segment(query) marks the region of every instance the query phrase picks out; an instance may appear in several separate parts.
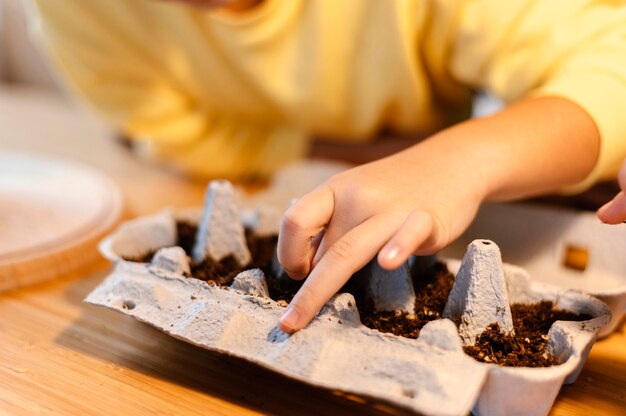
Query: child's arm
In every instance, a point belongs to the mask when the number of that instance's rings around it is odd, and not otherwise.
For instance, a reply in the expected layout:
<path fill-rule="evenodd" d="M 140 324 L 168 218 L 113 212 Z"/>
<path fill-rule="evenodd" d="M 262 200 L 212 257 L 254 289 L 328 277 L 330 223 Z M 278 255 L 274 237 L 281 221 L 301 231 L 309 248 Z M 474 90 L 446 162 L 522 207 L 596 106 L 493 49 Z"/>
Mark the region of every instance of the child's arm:
<path fill-rule="evenodd" d="M 574 184 L 584 179 L 592 169 L 598 156 L 599 134 L 595 124 L 586 112 L 571 102 L 561 98 L 545 97 L 525 100 L 491 117 L 468 121 L 446 130 L 398 154 L 350 170 L 334 177 L 312 192 L 304 196 L 287 211 L 282 226 L 278 244 L 278 258 L 290 276 L 297 279 L 308 278 L 280 320 L 280 328 L 290 332 L 303 328 L 350 277 L 380 251 L 377 259 L 383 267 L 391 269 L 400 265 L 413 253 L 421 255 L 433 253 L 443 248 L 459 236 L 470 223 L 481 202 L 485 200 L 502 200 L 533 195 Z M 323 229 L 324 233 L 316 250 L 316 237 Z"/>
<path fill-rule="evenodd" d="M 606 204 L 598 210 L 598 217 L 604 222 L 610 224 L 618 224 L 626 221 L 626 159 L 621 167 L 618 177 L 619 185 L 620 183 L 621 192 L 616 195 L 614 199 Z"/>

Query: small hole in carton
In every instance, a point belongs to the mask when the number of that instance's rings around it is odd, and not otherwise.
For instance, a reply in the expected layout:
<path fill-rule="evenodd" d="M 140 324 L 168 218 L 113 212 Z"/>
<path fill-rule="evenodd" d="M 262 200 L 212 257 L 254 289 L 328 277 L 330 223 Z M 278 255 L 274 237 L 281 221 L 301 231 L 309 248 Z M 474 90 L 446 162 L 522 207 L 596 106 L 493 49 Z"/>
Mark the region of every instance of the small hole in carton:
<path fill-rule="evenodd" d="M 123 308 L 129 310 L 131 310 L 135 308 L 136 307 L 136 303 L 134 301 L 130 300 L 125 300 L 122 305 Z"/>
<path fill-rule="evenodd" d="M 586 269 L 589 261 L 589 252 L 587 248 L 580 246 L 567 244 L 565 248 L 564 253 L 563 261 L 562 263 L 564 267 L 582 272 Z"/>
<path fill-rule="evenodd" d="M 402 395 L 409 398 L 414 398 L 415 396 L 415 391 L 411 389 L 403 389 L 402 391 Z"/>

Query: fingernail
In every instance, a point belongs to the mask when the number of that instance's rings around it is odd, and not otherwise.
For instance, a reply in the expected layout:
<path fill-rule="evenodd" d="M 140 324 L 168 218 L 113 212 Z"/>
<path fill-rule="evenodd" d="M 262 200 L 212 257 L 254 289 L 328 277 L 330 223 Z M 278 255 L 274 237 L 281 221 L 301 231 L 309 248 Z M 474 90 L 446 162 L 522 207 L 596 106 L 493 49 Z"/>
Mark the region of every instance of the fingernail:
<path fill-rule="evenodd" d="M 394 245 L 389 246 L 384 248 L 382 255 L 382 257 L 386 259 L 387 260 L 393 260 L 398 256 L 400 251 L 400 247 L 399 246 L 394 244 Z"/>
<path fill-rule="evenodd" d="M 283 314 L 279 320 L 281 326 L 285 332 L 291 333 L 295 331 L 299 320 L 299 316 L 298 312 L 295 307 L 288 306 L 287 310 Z"/>

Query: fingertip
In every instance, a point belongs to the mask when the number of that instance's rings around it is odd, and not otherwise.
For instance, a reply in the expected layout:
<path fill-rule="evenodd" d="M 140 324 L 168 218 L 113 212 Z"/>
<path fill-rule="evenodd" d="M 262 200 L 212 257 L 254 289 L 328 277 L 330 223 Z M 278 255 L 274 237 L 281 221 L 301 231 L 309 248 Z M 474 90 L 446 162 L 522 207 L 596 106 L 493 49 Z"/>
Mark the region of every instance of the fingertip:
<path fill-rule="evenodd" d="M 289 304 L 281 316 L 278 320 L 278 326 L 281 331 L 291 334 L 298 331 L 307 326 L 313 317 L 308 318 L 306 313 L 298 303 L 298 299 L 294 298 Z"/>
<path fill-rule="evenodd" d="M 405 262 L 410 254 L 410 250 L 404 250 L 397 244 L 392 242 L 392 243 L 385 245 L 378 254 L 377 259 L 380 266 L 384 269 L 388 270 L 392 270 L 397 268 Z"/>
<path fill-rule="evenodd" d="M 413 211 L 407 216 L 405 220 L 396 231 L 392 237 L 379 252 L 377 259 L 380 266 L 385 269 L 390 270 L 396 269 L 406 262 L 412 253 L 419 249 L 425 249 L 424 245 L 428 243 L 429 239 L 434 231 L 433 221 L 429 214 L 423 211 Z"/>
<path fill-rule="evenodd" d="M 281 322 L 279 321 L 278 325 L 277 325 L 279 329 L 283 332 L 287 334 L 292 334 L 296 332 L 296 331 L 286 326 Z"/>
<path fill-rule="evenodd" d="M 399 257 L 401 249 L 399 245 L 395 243 L 391 242 L 383 247 L 379 253 L 379 259 L 385 262 L 393 262 Z"/>
<path fill-rule="evenodd" d="M 390 236 L 385 234 L 386 230 L 387 219 L 381 216 L 367 220 L 343 234 L 340 238 L 332 243 L 316 265 L 311 269 L 310 274 L 279 320 L 279 326 L 282 330 L 292 332 L 302 329 L 308 325 L 318 312 L 341 288 L 356 271 L 360 269 L 377 254 L 384 242 L 388 240 Z M 326 242 L 331 228 L 330 226 L 322 243 Z M 321 245 L 318 253 L 322 250 Z"/>
<path fill-rule="evenodd" d="M 284 332 L 291 334 L 297 331 L 303 327 L 306 323 L 302 325 L 302 315 L 292 301 L 292 302 L 283 313 L 279 319 L 278 327 Z"/>

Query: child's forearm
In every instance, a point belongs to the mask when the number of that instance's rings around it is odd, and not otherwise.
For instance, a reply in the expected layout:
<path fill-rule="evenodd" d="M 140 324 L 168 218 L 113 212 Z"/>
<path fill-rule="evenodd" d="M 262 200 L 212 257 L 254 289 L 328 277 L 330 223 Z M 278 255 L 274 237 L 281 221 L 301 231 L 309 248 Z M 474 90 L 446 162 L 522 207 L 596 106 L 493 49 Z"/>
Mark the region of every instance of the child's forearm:
<path fill-rule="evenodd" d="M 580 182 L 590 173 L 597 160 L 600 142 L 599 133 L 592 119 L 582 108 L 567 100 L 554 97 L 546 97 L 527 100 L 512 106 L 493 116 L 468 121 L 445 130 L 413 149 L 417 153 L 431 152 L 435 154 L 447 153 L 452 155 L 451 162 L 461 164 L 460 168 L 477 170 L 484 183 L 484 200 L 505 200 L 519 198 L 557 190 Z"/>

